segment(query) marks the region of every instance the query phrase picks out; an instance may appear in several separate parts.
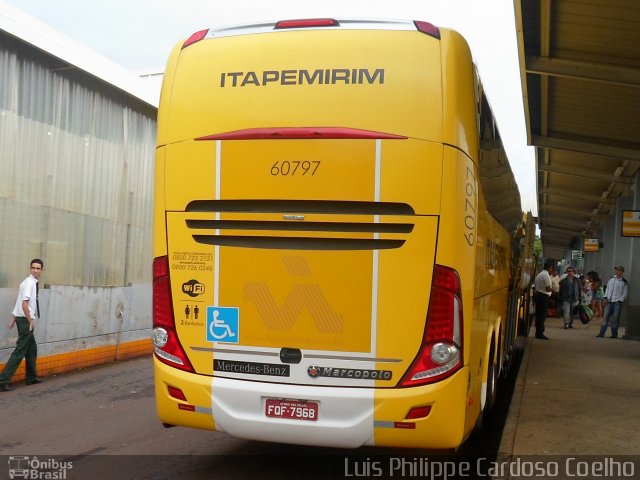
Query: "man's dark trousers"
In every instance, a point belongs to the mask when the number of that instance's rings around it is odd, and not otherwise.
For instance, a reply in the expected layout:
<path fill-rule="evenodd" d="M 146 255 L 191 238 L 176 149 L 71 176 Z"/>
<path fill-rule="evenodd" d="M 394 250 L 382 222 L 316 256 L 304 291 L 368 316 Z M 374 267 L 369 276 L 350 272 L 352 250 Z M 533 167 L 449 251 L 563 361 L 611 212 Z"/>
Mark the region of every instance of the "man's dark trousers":
<path fill-rule="evenodd" d="M 26 363 L 26 378 L 27 382 L 37 379 L 36 369 L 37 347 L 33 332 L 29 330 L 29 323 L 26 317 L 16 317 L 16 322 L 19 335 L 15 349 L 8 360 L 0 376 L 0 384 L 8 384 L 24 357 Z"/>
<path fill-rule="evenodd" d="M 545 330 L 545 321 L 547 317 L 547 310 L 550 296 L 544 293 L 539 292 L 535 292 L 534 298 L 535 304 L 535 317 L 536 335 L 542 335 Z"/>

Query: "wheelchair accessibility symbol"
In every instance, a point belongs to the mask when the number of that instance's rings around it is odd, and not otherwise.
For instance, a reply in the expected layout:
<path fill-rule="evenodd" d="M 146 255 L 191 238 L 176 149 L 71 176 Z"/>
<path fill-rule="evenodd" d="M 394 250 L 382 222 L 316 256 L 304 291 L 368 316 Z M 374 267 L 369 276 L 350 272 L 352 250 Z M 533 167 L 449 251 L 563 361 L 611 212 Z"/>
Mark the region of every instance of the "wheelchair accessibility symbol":
<path fill-rule="evenodd" d="M 207 341 L 212 342 L 239 343 L 239 308 L 233 307 L 223 307 L 207 306 Z"/>

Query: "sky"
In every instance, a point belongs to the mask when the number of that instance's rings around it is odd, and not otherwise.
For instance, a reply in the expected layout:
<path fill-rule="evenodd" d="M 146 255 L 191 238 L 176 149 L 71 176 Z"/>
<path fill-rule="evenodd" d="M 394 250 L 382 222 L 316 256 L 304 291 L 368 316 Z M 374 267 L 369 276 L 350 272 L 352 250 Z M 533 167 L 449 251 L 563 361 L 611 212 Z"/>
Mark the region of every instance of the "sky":
<path fill-rule="evenodd" d="M 322 17 L 343 18 L 424 20 L 441 27 L 453 28 L 461 33 L 468 41 L 496 119 L 523 201 L 523 209 L 535 209 L 535 149 L 527 145 L 513 5 L 512 0 L 298 0 L 4 0 L 107 58 L 134 72 L 162 71 L 171 50 L 175 44 L 201 29 L 286 19 Z"/>

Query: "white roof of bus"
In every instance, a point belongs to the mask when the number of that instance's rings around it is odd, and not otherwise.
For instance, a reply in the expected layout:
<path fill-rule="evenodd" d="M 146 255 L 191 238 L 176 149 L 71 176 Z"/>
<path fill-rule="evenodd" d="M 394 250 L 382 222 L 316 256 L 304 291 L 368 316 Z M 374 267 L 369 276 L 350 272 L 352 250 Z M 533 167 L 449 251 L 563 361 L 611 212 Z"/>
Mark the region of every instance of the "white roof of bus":
<path fill-rule="evenodd" d="M 131 72 L 119 65 L 109 60 L 92 50 L 76 42 L 63 34 L 16 8 L 0 0 L 0 29 L 16 37 L 38 49 L 69 64 L 134 97 L 157 109 L 159 101 L 159 90 L 139 79 Z"/>
<path fill-rule="evenodd" d="M 339 25 L 316 27 L 324 29 L 364 29 L 399 30 L 415 31 L 416 27 L 413 21 L 407 20 L 385 20 L 365 19 L 335 18 Z M 279 31 L 274 29 L 275 25 L 280 21 L 274 21 L 256 24 L 247 24 L 233 25 L 209 29 L 205 38 L 221 37 L 245 34 L 264 33 Z M 298 28 L 287 28 L 284 30 L 294 30 Z M 306 26 L 301 28 L 306 30 L 310 27 Z M 287 19 L 281 19 L 284 21 L 294 21 Z"/>

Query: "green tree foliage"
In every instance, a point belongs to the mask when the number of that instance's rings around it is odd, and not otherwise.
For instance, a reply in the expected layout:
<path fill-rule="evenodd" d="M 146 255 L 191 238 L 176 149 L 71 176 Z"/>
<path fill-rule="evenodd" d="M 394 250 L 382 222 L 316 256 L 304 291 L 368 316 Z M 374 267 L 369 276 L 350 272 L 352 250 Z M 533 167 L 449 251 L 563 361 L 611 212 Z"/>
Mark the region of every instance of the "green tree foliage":
<path fill-rule="evenodd" d="M 537 267 L 536 271 L 538 272 L 542 270 L 543 266 L 544 259 L 543 254 L 543 246 L 541 238 L 537 235 L 534 241 L 533 251 L 535 256 L 537 260 Z"/>

